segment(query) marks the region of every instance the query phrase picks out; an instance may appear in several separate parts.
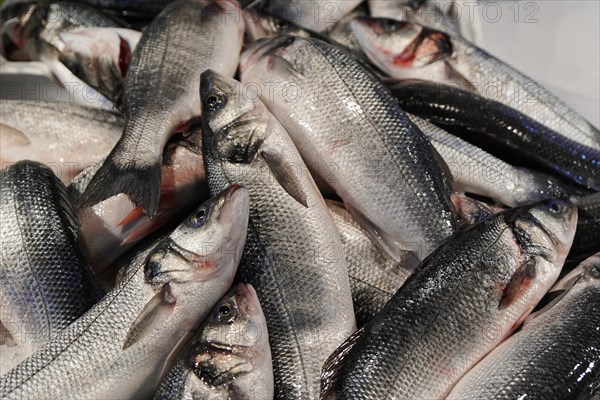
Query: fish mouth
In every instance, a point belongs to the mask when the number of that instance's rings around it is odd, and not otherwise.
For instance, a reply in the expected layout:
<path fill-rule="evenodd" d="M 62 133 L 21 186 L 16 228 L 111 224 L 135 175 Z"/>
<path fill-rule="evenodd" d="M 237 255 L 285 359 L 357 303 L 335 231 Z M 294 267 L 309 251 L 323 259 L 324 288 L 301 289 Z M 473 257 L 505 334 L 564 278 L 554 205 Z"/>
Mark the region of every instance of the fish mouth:
<path fill-rule="evenodd" d="M 234 184 L 226 189 L 220 196 L 222 199 L 222 207 L 217 219 L 220 224 L 231 225 L 235 222 L 245 217 L 247 218 L 249 207 L 249 194 L 246 188 L 238 184 Z"/>

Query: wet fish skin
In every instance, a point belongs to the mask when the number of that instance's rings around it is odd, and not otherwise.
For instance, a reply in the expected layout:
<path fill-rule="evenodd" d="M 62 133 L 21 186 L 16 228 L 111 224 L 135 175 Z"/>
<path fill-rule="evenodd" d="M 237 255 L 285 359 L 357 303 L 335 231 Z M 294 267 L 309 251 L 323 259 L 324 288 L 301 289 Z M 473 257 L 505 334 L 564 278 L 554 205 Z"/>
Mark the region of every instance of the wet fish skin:
<path fill-rule="evenodd" d="M 201 144 L 202 138 L 201 130 L 197 129 L 188 136 L 171 141 L 166 147 L 161 168 L 162 185 L 159 206 L 156 216 L 151 219 L 145 215 L 140 207 L 136 207 L 124 194 L 114 196 L 88 208 L 78 209 L 78 217 L 81 223 L 80 236 L 84 253 L 89 263 L 97 274 L 103 271 L 119 257 L 145 237 L 175 219 L 185 216 L 200 202 L 206 200 L 209 196 L 203 165 L 202 148 Z M 69 194 L 75 204 L 79 204 L 82 194 L 93 177 L 102 165 L 102 161 L 87 168 L 74 179 L 69 187 Z"/>
<path fill-rule="evenodd" d="M 388 303 L 378 316 L 361 329 L 340 347 L 324 367 L 322 393 L 322 399 L 365 399 L 444 398 L 461 377 L 518 326 L 520 322 L 534 307 L 557 279 L 573 239 L 577 217 L 577 210 L 570 202 L 551 200 L 534 207 L 515 209 L 493 216 L 451 238 L 423 262 Z"/>
<path fill-rule="evenodd" d="M 376 18 L 391 18 L 401 21 L 406 21 L 420 24 L 424 26 L 444 32 L 454 36 L 461 36 L 460 32 L 459 17 L 452 15 L 454 5 L 451 1 L 439 2 L 418 0 L 398 1 L 389 1 L 385 0 L 381 1 L 375 0 L 370 0 L 369 4 L 371 12 L 370 16 Z"/>
<path fill-rule="evenodd" d="M 178 353 L 216 303 L 230 288 L 243 249 L 248 219 L 248 191 L 239 186 L 232 186 L 218 196 L 207 201 L 193 212 L 176 230 L 148 251 L 140 253 L 131 263 L 115 287 L 104 299 L 19 366 L 0 378 L 0 396 L 5 399 L 42 398 L 51 393 L 53 397 L 87 399 L 110 398 L 149 398 L 159 385 L 161 375 L 167 372 Z"/>
<path fill-rule="evenodd" d="M 556 285 L 556 292 L 566 291 L 556 303 L 531 316 L 526 320 L 522 329 L 497 347 L 463 377 L 448 396 L 448 400 L 538 398 L 575 399 L 590 398 L 600 387 L 591 387 L 594 380 L 600 378 L 600 313 L 598 300 L 600 296 L 600 252 L 583 262 Z"/>
<path fill-rule="evenodd" d="M 203 107 L 203 145 L 209 188 L 212 192 L 234 183 L 243 184 L 250 192 L 250 220 L 248 237 L 237 280 L 254 285 L 266 317 L 272 354 L 276 399 L 318 399 L 321 367 L 327 356 L 356 329 L 346 266 L 339 237 L 319 191 L 287 133 L 276 119 L 256 97 L 243 95 L 241 83 L 212 71 L 202 73 L 200 90 Z"/>
<path fill-rule="evenodd" d="M 124 84 L 123 109 L 126 119 L 126 124 L 122 137 L 83 194 L 82 206 L 90 206 L 120 193 L 125 193 L 136 206 L 142 206 L 149 217 L 153 217 L 157 211 L 161 184 L 160 168 L 163 149 L 169 138 L 177 131 L 185 130 L 185 125 L 191 123 L 200 116 L 200 106 L 197 92 L 199 85 L 199 73 L 212 67 L 232 77 L 236 70 L 243 37 L 244 23 L 237 3 L 232 0 L 218 2 L 214 0 L 202 0 L 186 1 L 182 0 L 166 7 L 145 30 L 136 49 Z"/>
<path fill-rule="evenodd" d="M 78 221 L 63 185 L 48 167 L 33 161 L 22 161 L 0 171 L 0 260 L 0 318 L 16 347 L 7 348 L 2 345 L 0 368 L 2 373 L 9 370 L 44 344 L 54 338 L 98 301 L 102 294 L 79 248 L 77 239 Z"/>
<path fill-rule="evenodd" d="M 530 162 L 554 172 L 580 185 L 596 190 L 600 187 L 600 169 L 597 165 L 600 161 L 600 147 L 588 147 L 542 125 L 522 114 L 498 102 L 490 100 L 469 92 L 449 86 L 420 81 L 396 84 L 392 89 L 401 107 L 407 111 L 428 119 L 437 124 L 443 126 L 463 128 L 468 135 L 475 137 L 483 135 L 489 137 L 503 149 L 514 151 L 526 158 Z M 487 118 L 480 118 L 483 114 Z"/>
<path fill-rule="evenodd" d="M 485 196 L 511 207 L 528 205 L 541 201 L 556 198 L 566 198 L 587 194 L 584 190 L 577 187 L 570 187 L 552 176 L 524 168 L 515 167 L 499 159 L 479 148 L 445 131 L 441 128 L 415 115 L 409 117 L 429 139 L 451 170 L 454 180 L 454 191 L 467 192 Z"/>
<path fill-rule="evenodd" d="M 366 222 L 377 242 L 396 259 L 401 249 L 414 249 L 420 260 L 457 230 L 458 223 L 449 200 L 449 174 L 444 173 L 445 167 L 427 139 L 399 107 L 389 92 L 378 79 L 352 56 L 331 45 L 313 38 L 307 39 L 290 36 L 280 36 L 251 45 L 241 56 L 241 81 L 249 87 L 259 87 L 261 99 L 286 128 L 309 167 L 328 183 L 344 201 L 345 206 L 358 218 Z"/>
<path fill-rule="evenodd" d="M 600 194 L 596 193 L 574 200 L 578 208 L 579 217 L 578 222 L 578 226 L 571 251 L 569 255 L 569 259 L 581 259 L 600 251 Z"/>
<path fill-rule="evenodd" d="M 25 101 L 17 100 L 0 100 L 0 158 L 3 166 L 27 159 L 47 164 L 63 182 L 67 183 L 86 167 L 100 160 L 107 155 L 120 138 L 124 123 L 122 115 L 116 112 L 58 102 Z"/>
<path fill-rule="evenodd" d="M 415 23 L 373 18 L 358 18 L 353 23 L 353 31 L 372 62 L 391 76 L 398 79 L 422 79 L 459 87 L 510 107 L 571 140 L 596 150 L 600 149 L 600 131 L 560 99 L 537 82 L 460 37 L 448 35 L 442 32 L 423 27 Z"/>
<path fill-rule="evenodd" d="M 185 350 L 181 354 L 168 376 L 164 380 L 153 398 L 157 400 L 230 399 L 235 397 L 257 400 L 272 400 L 274 392 L 273 374 L 266 322 L 255 290 L 251 285 L 240 283 L 233 288 L 219 301 Z"/>

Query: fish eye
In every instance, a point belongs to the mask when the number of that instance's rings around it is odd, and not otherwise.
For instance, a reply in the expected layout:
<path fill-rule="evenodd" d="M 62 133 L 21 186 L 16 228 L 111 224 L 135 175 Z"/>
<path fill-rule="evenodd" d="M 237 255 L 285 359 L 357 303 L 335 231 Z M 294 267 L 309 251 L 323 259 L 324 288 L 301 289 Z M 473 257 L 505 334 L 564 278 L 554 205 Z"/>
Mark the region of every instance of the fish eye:
<path fill-rule="evenodd" d="M 218 307 L 217 312 L 216 318 L 219 322 L 223 322 L 228 323 L 235 321 L 237 318 L 237 313 L 233 304 L 228 302 L 222 304 Z"/>
<path fill-rule="evenodd" d="M 274 19 L 272 22 L 272 26 L 276 32 L 285 32 L 289 30 L 290 26 L 287 22 L 281 19 Z"/>
<path fill-rule="evenodd" d="M 382 24 L 385 32 L 395 32 L 401 30 L 405 26 L 404 22 L 391 19 L 385 19 Z"/>
<path fill-rule="evenodd" d="M 555 216 L 559 216 L 563 214 L 566 210 L 566 206 L 563 202 L 552 200 L 554 201 L 550 201 L 548 205 L 548 209 L 549 213 Z"/>
<path fill-rule="evenodd" d="M 201 209 L 196 211 L 190 218 L 190 225 L 195 228 L 197 228 L 201 226 L 205 221 L 206 217 L 207 214 L 205 209 L 203 208 Z"/>
<path fill-rule="evenodd" d="M 221 96 L 215 93 L 212 93 L 207 96 L 205 100 L 205 104 L 208 110 L 211 111 L 215 111 L 223 107 L 223 106 L 225 102 L 223 96 Z"/>

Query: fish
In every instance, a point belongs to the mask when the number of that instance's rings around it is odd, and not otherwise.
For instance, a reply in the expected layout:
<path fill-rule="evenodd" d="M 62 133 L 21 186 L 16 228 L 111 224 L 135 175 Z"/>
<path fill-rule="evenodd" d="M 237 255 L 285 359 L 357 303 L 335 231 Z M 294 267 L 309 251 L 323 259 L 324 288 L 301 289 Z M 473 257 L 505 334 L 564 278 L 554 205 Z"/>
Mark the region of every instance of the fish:
<path fill-rule="evenodd" d="M 256 88 L 260 98 L 287 130 L 310 169 L 320 176 L 343 200 L 345 206 L 370 233 L 372 239 L 398 261 L 403 250 L 413 250 L 421 260 L 446 239 L 458 230 L 458 222 L 450 203 L 451 177 L 442 160 L 423 133 L 412 123 L 380 80 L 350 54 L 318 39 L 289 36 L 280 36 L 250 45 L 241 56 L 241 80 L 249 88 Z"/>
<path fill-rule="evenodd" d="M 214 68 L 231 77 L 236 71 L 243 38 L 244 24 L 236 1 L 195 0 L 191 1 L 180 0 L 166 7 L 145 30 L 134 52 L 129 71 L 124 82 L 122 107 L 126 118 L 126 124 L 121 138 L 84 192 L 81 206 L 88 207 L 120 193 L 125 193 L 136 206 L 141 206 L 150 218 L 154 217 L 158 209 L 161 184 L 161 165 L 163 149 L 168 140 L 174 133 L 183 131 L 196 124 L 201 112 L 198 96 L 199 74 L 206 69 Z"/>
<path fill-rule="evenodd" d="M 507 64 L 462 38 L 409 22 L 364 17 L 355 19 L 352 23 L 352 30 L 372 63 L 395 79 L 422 79 L 456 87 L 484 97 L 509 107 L 573 141 L 596 150 L 600 149 L 600 131 L 563 101 L 540 84 Z"/>
<path fill-rule="evenodd" d="M 100 9 L 116 11 L 128 15 L 130 14 L 147 17 L 154 17 L 159 13 L 167 6 L 176 0 L 83 0 L 83 2 Z"/>
<path fill-rule="evenodd" d="M 101 298 L 102 293 L 79 248 L 77 239 L 78 221 L 63 184 L 48 167 L 33 161 L 21 161 L 0 171 L 0 282 L 0 319 L 10 338 L 12 345 L 0 346 L 0 373 L 5 373 L 44 344 L 56 338 L 60 332 L 82 315 Z"/>
<path fill-rule="evenodd" d="M 411 251 L 403 251 L 401 261 L 397 262 L 379 249 L 371 242 L 369 235 L 341 204 L 330 200 L 326 200 L 328 209 L 338 230 L 348 269 L 349 280 L 357 326 L 361 327 L 375 316 L 393 296 L 415 269 L 418 263 Z"/>
<path fill-rule="evenodd" d="M 201 205 L 168 236 L 134 258 L 113 289 L 95 306 L 21 364 L 0 378 L 0 396 L 5 399 L 44 398 L 50 393 L 57 398 L 97 399 L 102 398 L 150 398 L 184 346 L 217 302 L 230 288 L 243 250 L 248 220 L 248 191 L 239 185 L 235 185 Z"/>
<path fill-rule="evenodd" d="M 165 147 L 161 169 L 161 194 L 158 211 L 152 220 L 144 214 L 141 207 L 137 207 L 123 194 L 111 197 L 91 207 L 79 208 L 77 212 L 81 226 L 79 236 L 86 259 L 97 275 L 101 273 L 119 257 L 145 237 L 173 220 L 185 216 L 199 203 L 209 197 L 203 165 L 202 148 L 202 134 L 200 129 L 196 129 L 187 136 L 175 136 Z M 101 160 L 80 173 L 68 187 L 69 195 L 76 205 L 80 204 L 81 197 L 87 186 L 102 164 Z"/>
<path fill-rule="evenodd" d="M 563 278 L 551 292 L 557 296 L 550 304 L 527 319 L 521 330 L 498 346 L 463 377 L 448 396 L 448 400 L 537 398 L 574 399 L 590 399 L 600 393 L 599 379 L 600 375 L 600 322 L 599 302 L 600 294 L 600 252 L 581 262 L 579 267 Z"/>
<path fill-rule="evenodd" d="M 360 329 L 332 354 L 323 369 L 321 399 L 398 399 L 415 398 L 440 399 L 445 397 L 462 376 L 517 328 L 555 282 L 558 277 L 572 242 L 576 226 L 577 208 L 566 200 L 551 200 L 529 207 L 512 209 L 495 215 L 453 236 L 422 262 L 376 317 Z"/>
<path fill-rule="evenodd" d="M 117 112 L 60 102 L 46 102 L 30 100 L 1 100 L 0 101 L 0 160 L 2 168 L 26 159 L 43 163 L 50 167 L 59 178 L 66 184 L 84 169 L 107 156 L 120 137 L 124 124 L 124 120 L 121 114 Z"/>
<path fill-rule="evenodd" d="M 167 377 L 163 381 L 154 396 L 155 400 L 230 399 L 235 398 L 259 400 L 273 400 L 274 385 L 268 334 L 265 318 L 256 293 L 252 285 L 240 283 L 235 286 L 220 300 L 186 349 L 181 355 Z"/>
<path fill-rule="evenodd" d="M 133 52 L 141 36 L 141 32 L 123 28 L 80 28 L 59 33 L 64 46 L 59 56 L 59 60 L 75 75 L 114 103 L 118 105 L 124 79 L 128 71 Z"/>
<path fill-rule="evenodd" d="M 362 0 L 316 0 L 293 0 L 289 1 L 275 0 L 263 0 L 256 7 L 264 12 L 292 22 L 301 27 L 315 32 L 322 33 L 332 28 L 336 23 L 360 4 Z"/>
<path fill-rule="evenodd" d="M 444 127 L 461 129 L 465 131 L 465 135 L 473 141 L 484 136 L 492 140 L 501 149 L 519 154 L 530 163 L 562 176 L 582 186 L 595 190 L 600 187 L 600 147 L 594 148 L 586 146 L 548 128 L 504 105 L 469 92 L 449 86 L 420 81 L 396 84 L 392 89 L 401 107 L 407 111 L 416 114 Z M 480 118 L 483 114 L 487 118 Z"/>
<path fill-rule="evenodd" d="M 457 212 L 457 214 L 461 222 L 461 229 L 465 229 L 492 216 L 507 209 L 503 207 L 495 204 L 490 204 L 473 198 L 466 194 L 454 192 L 451 196 L 451 200 Z"/>
<path fill-rule="evenodd" d="M 521 167 L 515 167 L 497 158 L 483 150 L 423 119 L 411 114 L 411 119 L 428 138 L 447 164 L 453 176 L 454 190 L 460 192 L 468 192 L 488 197 L 510 207 L 528 205 L 541 201 L 556 198 L 566 198 L 583 195 L 587 193 L 577 187 L 570 187 L 553 176 Z"/>
<path fill-rule="evenodd" d="M 276 399 L 318 399 L 321 368 L 326 359 L 356 328 L 346 264 L 338 234 L 321 195 L 287 132 L 254 93 L 243 91 L 241 83 L 209 69 L 201 75 L 200 92 L 203 110 L 203 150 L 208 183 L 211 193 L 235 183 L 248 187 L 250 195 L 250 214 L 249 231 L 237 281 L 251 284 L 256 290 L 266 318 L 272 355 Z"/>

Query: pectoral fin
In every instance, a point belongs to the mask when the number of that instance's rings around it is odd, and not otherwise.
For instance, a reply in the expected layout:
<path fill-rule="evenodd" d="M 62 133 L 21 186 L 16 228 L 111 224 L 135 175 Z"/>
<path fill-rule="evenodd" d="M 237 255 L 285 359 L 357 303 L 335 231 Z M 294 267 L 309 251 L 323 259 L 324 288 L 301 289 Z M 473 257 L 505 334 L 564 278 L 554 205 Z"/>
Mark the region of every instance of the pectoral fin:
<path fill-rule="evenodd" d="M 262 152 L 261 154 L 277 181 L 288 194 L 305 207 L 308 207 L 307 196 L 302 184 L 302 174 L 304 170 L 301 165 L 294 166 L 286 162 L 286 160 L 278 154 L 267 150 Z"/>
<path fill-rule="evenodd" d="M 521 265 L 513 274 L 508 284 L 505 288 L 497 309 L 501 310 L 504 309 L 513 304 L 524 295 L 531 286 L 536 276 L 536 262 L 535 258 L 530 258 Z"/>

